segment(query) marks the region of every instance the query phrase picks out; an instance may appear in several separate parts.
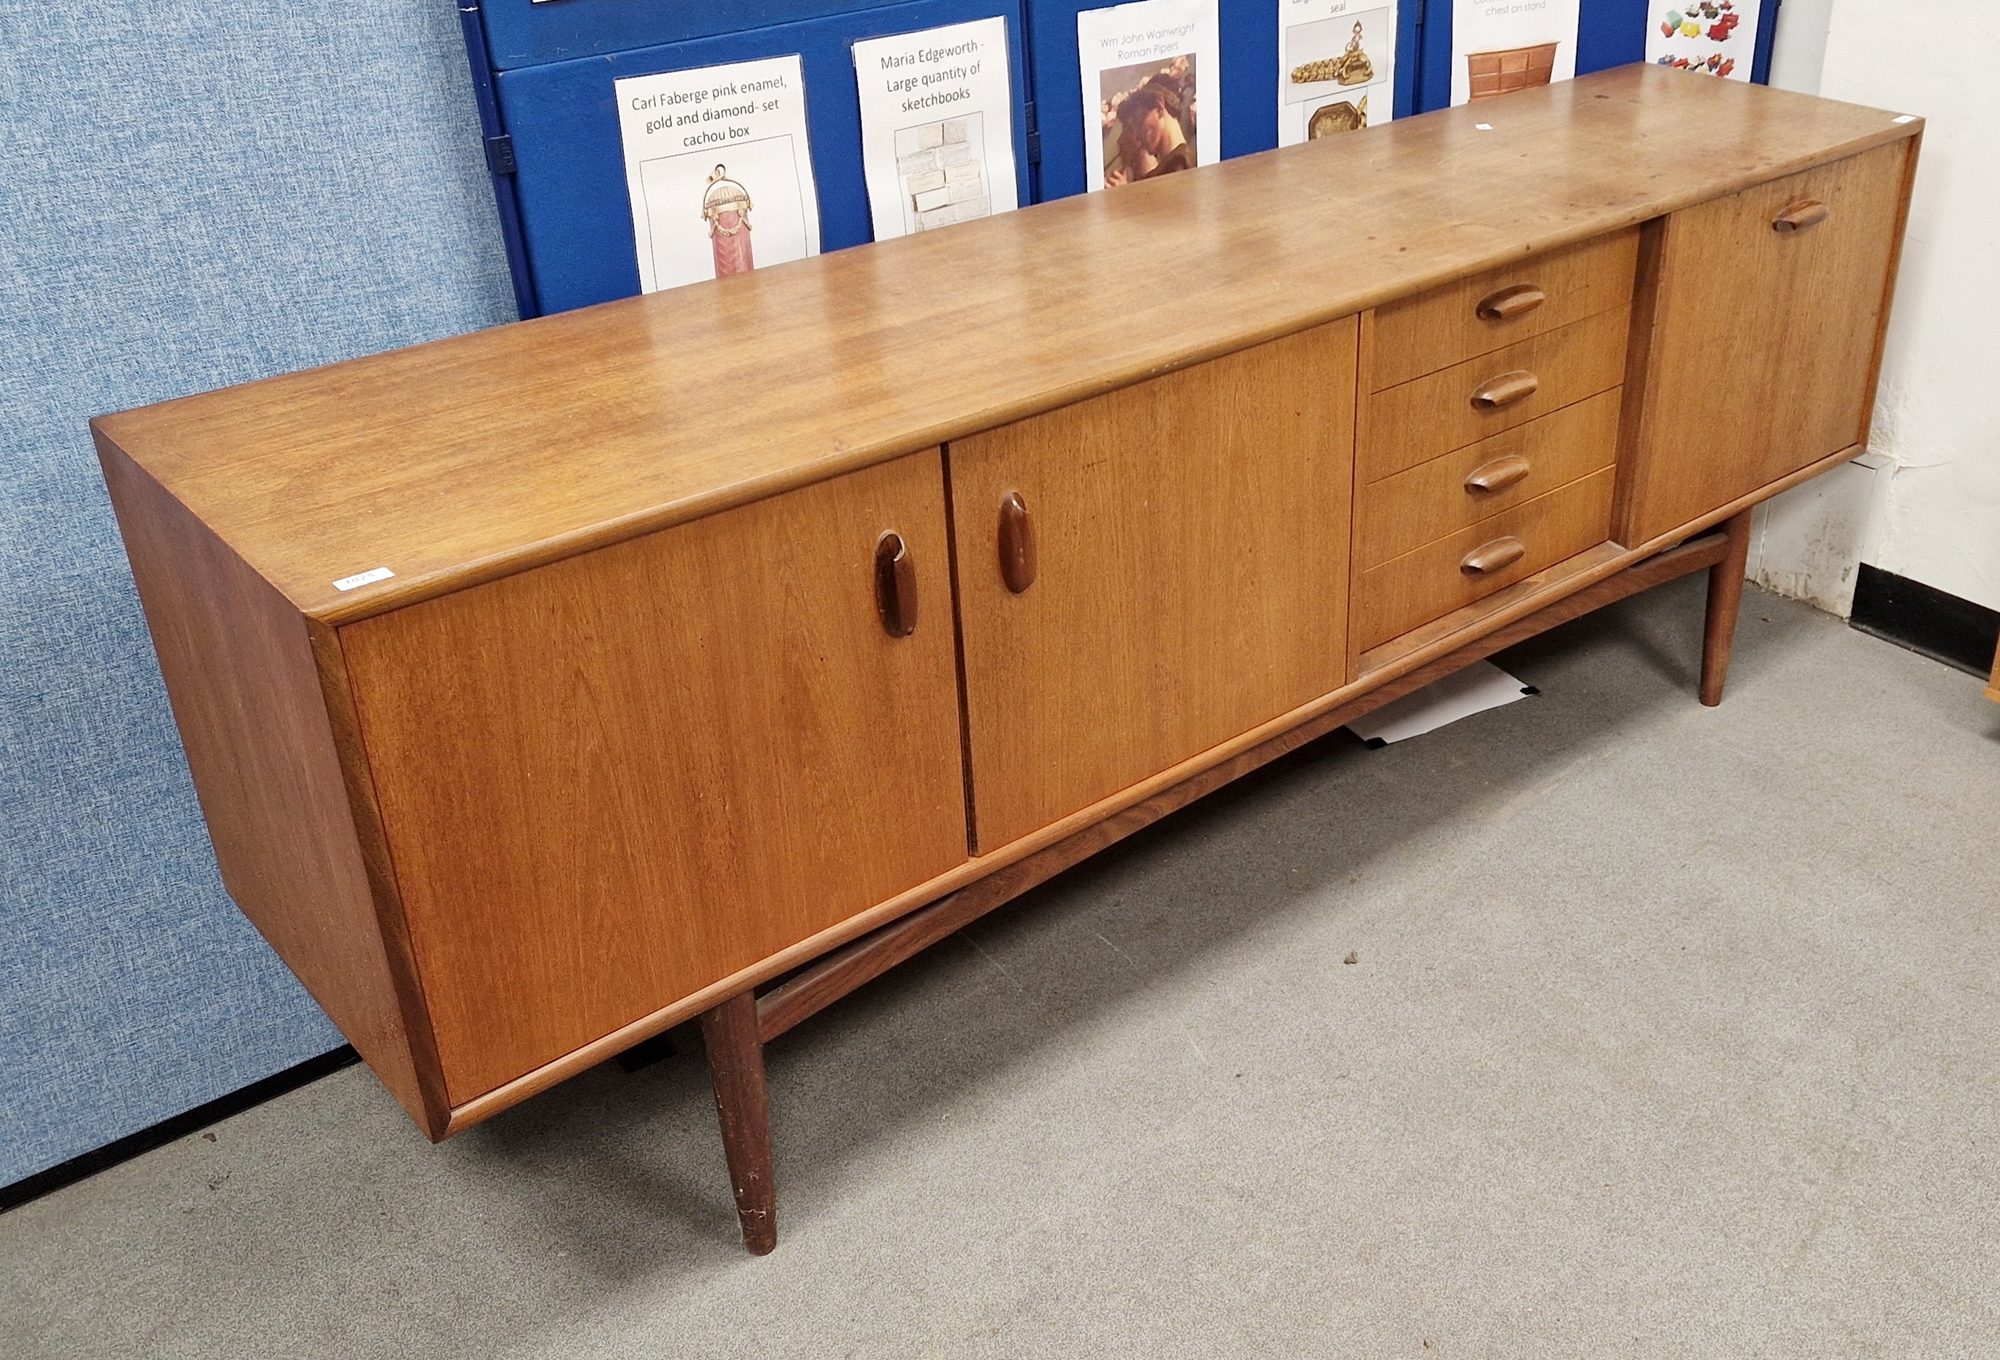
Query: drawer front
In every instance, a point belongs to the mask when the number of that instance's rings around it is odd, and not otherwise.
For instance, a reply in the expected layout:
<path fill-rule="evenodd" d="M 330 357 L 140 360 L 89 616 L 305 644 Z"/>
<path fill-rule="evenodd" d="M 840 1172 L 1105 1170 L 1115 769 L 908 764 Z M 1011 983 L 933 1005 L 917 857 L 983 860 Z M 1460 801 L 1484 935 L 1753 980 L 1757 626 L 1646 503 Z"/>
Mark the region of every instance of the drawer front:
<path fill-rule="evenodd" d="M 1359 452 L 1362 481 L 1372 482 L 1521 425 L 1619 385 L 1623 378 L 1630 308 L 1622 307 L 1372 395 L 1368 402 L 1363 448 Z M 1507 381 L 1521 373 L 1533 377 L 1532 390 L 1522 397 Z"/>
<path fill-rule="evenodd" d="M 1378 391 L 1629 303 L 1632 296 L 1639 232 L 1635 229 L 1531 257 L 1421 295 L 1376 309 L 1369 390 Z"/>
<path fill-rule="evenodd" d="M 1369 569 L 1512 507 L 1532 501 L 1594 471 L 1611 466 L 1616 454 L 1622 388 L 1616 388 L 1362 488 L 1358 496 L 1355 555 L 1359 569 Z"/>
<path fill-rule="evenodd" d="M 1557 490 L 1503 512 L 1356 576 L 1351 627 L 1355 651 L 1362 652 L 1474 602 L 1512 583 L 1607 540 L 1615 470 L 1608 467 Z M 1517 540 L 1524 551 L 1504 565 L 1482 572 L 1467 569 L 1466 560 L 1483 549 L 1501 547 L 1507 539 Z"/>

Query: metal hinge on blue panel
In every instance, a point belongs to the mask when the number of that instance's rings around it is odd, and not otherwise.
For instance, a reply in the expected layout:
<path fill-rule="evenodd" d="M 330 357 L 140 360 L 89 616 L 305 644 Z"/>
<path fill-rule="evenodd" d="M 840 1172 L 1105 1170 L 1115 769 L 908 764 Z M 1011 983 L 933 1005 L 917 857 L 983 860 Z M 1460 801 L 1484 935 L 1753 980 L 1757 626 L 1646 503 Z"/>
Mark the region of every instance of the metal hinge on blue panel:
<path fill-rule="evenodd" d="M 1035 103 L 1031 100 L 1024 103 L 1024 131 L 1026 151 L 1026 160 L 1029 165 L 1038 165 L 1041 159 L 1041 148 Z"/>
<path fill-rule="evenodd" d="M 486 151 L 490 169 L 494 175 L 510 175 L 516 173 L 517 165 L 511 136 L 505 133 L 486 138 Z"/>

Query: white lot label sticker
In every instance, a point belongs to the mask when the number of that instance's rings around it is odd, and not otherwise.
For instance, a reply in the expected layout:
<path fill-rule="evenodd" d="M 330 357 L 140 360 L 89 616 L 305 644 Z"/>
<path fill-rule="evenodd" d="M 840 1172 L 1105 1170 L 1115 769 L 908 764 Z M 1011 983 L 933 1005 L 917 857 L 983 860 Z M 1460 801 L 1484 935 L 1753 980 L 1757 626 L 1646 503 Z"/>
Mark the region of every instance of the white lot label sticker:
<path fill-rule="evenodd" d="M 332 583 L 336 589 L 344 592 L 393 577 L 395 572 L 386 567 L 378 567 L 367 571 L 336 580 Z"/>

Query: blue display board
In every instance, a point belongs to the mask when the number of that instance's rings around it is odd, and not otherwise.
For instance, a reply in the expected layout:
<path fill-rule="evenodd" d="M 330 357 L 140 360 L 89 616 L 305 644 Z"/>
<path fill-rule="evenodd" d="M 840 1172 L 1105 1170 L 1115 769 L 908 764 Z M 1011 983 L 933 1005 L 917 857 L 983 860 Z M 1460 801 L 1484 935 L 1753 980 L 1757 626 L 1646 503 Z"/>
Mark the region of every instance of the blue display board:
<path fill-rule="evenodd" d="M 1008 20 L 1019 201 L 1024 204 L 1085 191 L 1085 127 L 1076 16 L 1099 5 L 1088 0 L 728 0 L 697 6 L 684 0 L 460 0 L 507 248 L 522 316 L 567 309 L 635 294 L 639 283 L 613 83 L 620 78 L 797 53 L 802 58 L 823 251 L 873 239 L 861 158 L 858 92 L 851 51 L 854 41 L 995 16 Z M 1278 0 L 1219 0 L 1221 150 L 1225 159 L 1272 148 L 1278 139 Z M 1399 0 L 1394 111 L 1398 118 L 1449 104 L 1453 0 Z M 1581 0 L 1576 66 L 1580 74 L 1644 59 L 1652 0 Z M 1779 0 L 1764 0 L 1751 72 L 1760 83 L 1768 74 Z"/>
<path fill-rule="evenodd" d="M 997 16 L 1008 20 L 1014 106 L 1014 140 L 1019 202 L 1032 202 L 1027 160 L 1026 93 L 1019 0 L 915 0 L 909 3 L 849 11 L 796 23 L 500 71 L 493 77 L 499 115 L 509 141 L 521 241 L 536 313 L 559 311 L 637 294 L 641 288 L 613 82 L 621 78 L 799 53 L 805 82 L 809 144 L 817 187 L 821 250 L 832 250 L 867 242 L 873 235 L 863 170 L 857 80 L 851 49 L 855 41 Z"/>

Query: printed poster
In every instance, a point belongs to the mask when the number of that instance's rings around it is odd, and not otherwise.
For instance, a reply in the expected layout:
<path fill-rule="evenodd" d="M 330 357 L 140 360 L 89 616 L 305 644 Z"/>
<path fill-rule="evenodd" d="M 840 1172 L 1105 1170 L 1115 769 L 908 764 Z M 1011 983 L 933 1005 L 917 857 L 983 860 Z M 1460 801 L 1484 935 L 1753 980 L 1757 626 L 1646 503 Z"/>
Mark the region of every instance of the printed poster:
<path fill-rule="evenodd" d="M 1087 188 L 1096 191 L 1220 161 L 1219 34 L 1216 0 L 1140 0 L 1136 3 L 1078 13 L 1077 26 L 1082 83 Z"/>
<path fill-rule="evenodd" d="M 1697 3 L 1675 4 L 1654 0 L 1649 15 L 1646 60 L 1661 65 L 1743 81 L 1750 80 L 1760 15 L 1761 0 L 1701 0 Z"/>
<path fill-rule="evenodd" d="M 1278 145 L 1288 146 L 1390 121 L 1393 117 L 1397 10 L 1391 0 L 1277 0 L 1280 30 L 1278 84 Z"/>
<path fill-rule="evenodd" d="M 1580 0 L 1453 0 L 1452 106 L 1574 78 Z"/>
<path fill-rule="evenodd" d="M 817 201 L 808 143 L 800 56 L 790 56 L 622 79 L 615 84 L 642 293 L 647 293 L 815 255 L 820 251 Z"/>
<path fill-rule="evenodd" d="M 859 41 L 852 45 L 859 89 L 863 162 L 875 239 L 882 240 L 1013 210 L 1018 206 L 1013 140 L 1011 83 L 1005 18 L 997 17 L 890 37 Z"/>

